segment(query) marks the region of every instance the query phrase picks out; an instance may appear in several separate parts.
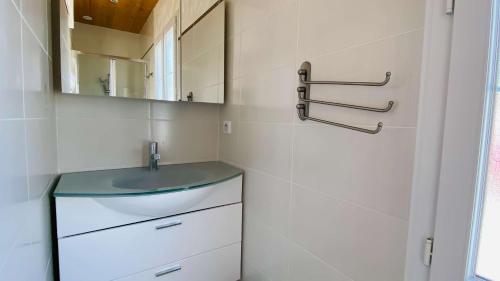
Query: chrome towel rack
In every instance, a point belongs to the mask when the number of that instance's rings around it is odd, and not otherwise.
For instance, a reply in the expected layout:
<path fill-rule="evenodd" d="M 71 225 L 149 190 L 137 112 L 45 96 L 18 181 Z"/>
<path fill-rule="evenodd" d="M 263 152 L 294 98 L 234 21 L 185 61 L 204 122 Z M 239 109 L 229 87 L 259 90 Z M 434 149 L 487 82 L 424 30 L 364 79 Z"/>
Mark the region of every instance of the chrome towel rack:
<path fill-rule="evenodd" d="M 377 128 L 373 130 L 357 127 L 345 124 L 329 121 L 312 117 L 306 116 L 305 113 L 305 109 L 306 105 L 302 104 L 297 104 L 297 108 L 299 117 L 302 121 L 308 120 L 339 127 L 352 130 L 370 134 L 376 134 L 380 132 L 383 126 L 383 125 L 382 121 L 377 124 Z"/>
<path fill-rule="evenodd" d="M 360 82 L 338 81 L 313 81 L 309 80 L 311 75 L 311 64 L 308 62 L 304 62 L 298 72 L 300 85 L 297 89 L 299 101 L 296 107 L 299 119 L 303 121 L 308 120 L 352 130 L 370 134 L 378 134 L 382 129 L 383 125 L 382 121 L 378 123 L 376 129 L 371 130 L 371 129 L 362 128 L 336 122 L 329 121 L 309 116 L 309 104 L 312 103 L 354 109 L 381 113 L 388 112 L 394 107 L 394 101 L 389 101 L 385 107 L 381 108 L 363 106 L 343 103 L 326 101 L 311 99 L 310 96 L 310 86 L 314 84 L 339 85 L 360 86 L 385 86 L 390 80 L 391 76 L 391 72 L 387 72 L 385 80 L 381 82 Z"/>
<path fill-rule="evenodd" d="M 363 86 L 376 86 L 378 87 L 386 85 L 390 80 L 391 76 L 391 72 L 386 72 L 386 76 L 384 80 L 380 82 L 360 82 L 338 81 L 311 81 L 307 80 L 308 72 L 311 72 L 310 71 L 310 66 L 308 71 L 308 68 L 304 67 L 304 63 L 303 66 L 298 72 L 299 75 L 302 83 L 305 84 L 311 85 L 312 84 L 317 84 L 338 85 Z M 304 62 L 307 63 L 309 62 Z"/>
<path fill-rule="evenodd" d="M 303 102 L 322 104 L 327 105 L 341 107 L 349 108 L 353 109 L 369 111 L 376 112 L 387 112 L 391 110 L 394 104 L 394 102 L 393 101 L 389 101 L 386 107 L 382 108 L 378 108 L 362 106 L 355 105 L 335 102 L 331 102 L 319 100 L 309 99 L 304 98 L 306 90 L 306 88 L 304 87 L 298 87 L 297 90 L 299 94 L 299 100 Z"/>

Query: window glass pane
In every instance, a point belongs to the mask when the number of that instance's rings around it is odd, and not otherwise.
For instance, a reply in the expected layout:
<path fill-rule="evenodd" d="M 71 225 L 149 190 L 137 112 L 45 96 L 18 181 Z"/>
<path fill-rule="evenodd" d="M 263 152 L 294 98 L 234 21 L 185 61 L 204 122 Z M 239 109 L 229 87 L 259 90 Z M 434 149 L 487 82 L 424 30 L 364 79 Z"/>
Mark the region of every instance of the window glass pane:
<path fill-rule="evenodd" d="M 154 62 L 155 68 L 154 74 L 155 80 L 155 99 L 159 99 L 162 100 L 164 99 L 163 94 L 163 75 L 161 75 L 163 72 L 163 40 L 160 40 L 154 44 L 154 58 L 155 64 Z"/>
<path fill-rule="evenodd" d="M 497 77 L 497 89 L 495 101 L 493 126 L 491 136 L 491 140 L 489 152 L 488 166 L 484 202 L 482 216 L 482 221 L 480 231 L 476 272 L 477 275 L 489 280 L 500 280 L 500 97 L 499 95 L 500 77 Z"/>
<path fill-rule="evenodd" d="M 166 96 L 167 100 L 175 100 L 175 62 L 175 39 L 174 24 L 166 30 L 164 37 L 164 52 L 165 58 L 164 56 L 165 69 L 164 74 L 165 88 Z"/>

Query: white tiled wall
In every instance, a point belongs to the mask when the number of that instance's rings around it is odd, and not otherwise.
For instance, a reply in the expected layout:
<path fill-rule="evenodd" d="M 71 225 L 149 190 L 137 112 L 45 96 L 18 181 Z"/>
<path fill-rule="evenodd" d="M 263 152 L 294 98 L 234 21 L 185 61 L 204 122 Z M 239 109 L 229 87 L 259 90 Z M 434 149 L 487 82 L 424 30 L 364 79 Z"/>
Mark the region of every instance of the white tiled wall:
<path fill-rule="evenodd" d="M 146 156 L 149 140 L 159 141 L 159 152 L 161 156 L 160 164 L 210 161 L 218 159 L 218 132 L 219 110 L 218 105 L 169 103 L 113 98 L 82 96 L 72 96 L 58 95 L 56 99 L 57 107 L 57 129 L 59 164 L 59 172 L 68 172 L 143 166 L 148 164 Z"/>
<path fill-rule="evenodd" d="M 48 11 L 49 1 L 15 0 L 1 0 L 0 8 L 0 159 L 0 280 L 53 280 L 52 271 L 51 236 L 49 202 L 49 189 L 57 169 L 57 162 L 54 99 L 51 77 L 50 38 L 49 30 L 50 25 Z"/>
<path fill-rule="evenodd" d="M 232 135 L 220 134 L 220 159 L 245 168 L 244 281 L 400 281 L 404 279 L 404 270 L 416 125 L 425 0 L 378 0 L 374 1 L 330 0 L 227 0 L 227 55 L 226 103 L 221 109 L 221 120 L 232 120 Z M 393 112 L 382 114 L 316 105 L 311 105 L 311 115 L 330 120 L 372 128 L 381 120 L 385 124 L 379 135 L 370 135 L 331 126 L 301 121 L 296 117 L 295 105 L 297 101 L 297 69 L 304 60 L 312 62 L 312 77 L 316 80 L 383 80 L 386 71 L 392 71 L 392 80 L 387 86 L 379 88 L 335 86 L 312 86 L 312 98 L 373 106 L 384 106 L 390 99 L 396 102 Z"/>

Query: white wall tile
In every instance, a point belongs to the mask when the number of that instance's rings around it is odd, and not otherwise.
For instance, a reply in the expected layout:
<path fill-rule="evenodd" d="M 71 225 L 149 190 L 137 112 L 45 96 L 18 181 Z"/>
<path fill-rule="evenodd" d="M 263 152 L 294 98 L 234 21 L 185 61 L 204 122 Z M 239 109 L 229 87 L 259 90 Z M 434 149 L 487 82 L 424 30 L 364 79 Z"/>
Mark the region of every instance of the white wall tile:
<path fill-rule="evenodd" d="M 212 104 L 184 103 L 171 103 L 102 97 L 59 95 L 57 99 L 59 168 L 61 172 L 144 166 L 147 165 L 147 144 L 153 140 L 159 142 L 161 164 L 176 163 L 196 161 L 210 161 L 218 159 L 218 138 L 219 106 Z"/>
<path fill-rule="evenodd" d="M 220 110 L 219 128 L 222 130 L 222 125 L 224 121 L 232 121 L 232 134 L 225 134 L 221 133 L 219 137 L 220 144 L 219 151 L 219 157 L 221 160 L 235 164 L 238 162 L 238 152 L 239 148 L 238 139 L 239 132 L 240 110 L 241 103 L 240 100 L 240 80 L 232 80 L 230 79 L 226 81 L 226 92 L 225 105 Z"/>
<path fill-rule="evenodd" d="M 408 219 L 415 134 L 415 128 L 399 129 L 386 128 L 379 134 L 375 136 L 333 127 L 326 125 L 302 125 L 296 127 L 294 148 L 293 181 L 298 184 L 316 189 L 333 197 L 378 210 L 387 214 L 404 219 Z"/>
<path fill-rule="evenodd" d="M 159 152 L 161 156 L 160 164 L 193 162 L 210 161 L 217 160 L 218 156 L 218 120 L 190 120 L 176 121 L 152 120 L 152 139 L 159 142 Z"/>
<path fill-rule="evenodd" d="M 239 77 L 240 72 L 239 65 L 240 67 L 241 51 L 241 36 L 238 35 L 234 37 L 227 37 L 226 41 L 225 52 L 225 60 L 226 64 L 225 71 L 225 80 L 226 84 L 229 80 Z M 226 23 L 226 28 L 230 28 L 230 26 Z"/>
<path fill-rule="evenodd" d="M 288 281 L 301 281 L 305 280 L 312 281 L 353 281 L 352 279 L 342 273 L 331 265 L 327 263 L 298 245 L 295 244 L 290 247 L 290 269 Z"/>
<path fill-rule="evenodd" d="M 98 97 L 71 95 L 57 95 L 56 99 L 57 105 L 57 116 L 60 118 L 91 118 L 114 119 L 149 119 L 149 102 L 119 98 Z"/>
<path fill-rule="evenodd" d="M 268 122 L 291 123 L 294 117 L 295 111 L 294 96 L 296 76 L 296 70 L 292 67 L 285 67 L 263 72 L 254 76 L 247 76 L 241 79 L 241 121 L 246 122 Z"/>
<path fill-rule="evenodd" d="M 268 19 L 273 14 L 280 11 L 287 5 L 295 5 L 296 0 L 232 0 L 228 2 L 228 9 L 229 21 L 228 19 L 229 35 L 231 36 L 235 34 L 240 33 L 244 30 L 258 23 L 260 23 Z"/>
<path fill-rule="evenodd" d="M 52 281 L 56 278 L 54 278 L 53 264 L 53 260 L 49 260 L 51 261 L 47 264 L 45 277 L 45 281 Z"/>
<path fill-rule="evenodd" d="M 25 222 L 19 222 L 20 224 L 24 224 L 22 229 L 18 232 L 17 238 L 10 251 L 9 256 L 1 269 L 0 267 L 0 280 L 6 280 L 27 281 L 38 280 L 38 278 L 43 278 L 45 272 L 37 272 L 34 266 L 30 262 L 34 256 L 29 238 L 29 230 L 27 227 Z"/>
<path fill-rule="evenodd" d="M 30 195 L 30 199 L 38 199 L 45 193 L 56 174 L 57 168 L 57 153 L 55 124 L 54 119 L 29 119 L 26 121 L 27 133 L 27 152 L 28 174 L 30 186 L 29 191 Z"/>
<path fill-rule="evenodd" d="M 144 166 L 146 162 L 145 158 L 147 149 L 147 144 L 150 138 L 149 120 L 127 119 L 85 119 L 57 118 L 58 134 L 58 147 L 59 165 L 61 172 L 107 169 L 123 167 Z"/>
<path fill-rule="evenodd" d="M 262 273 L 257 270 L 251 265 L 247 263 L 242 269 L 242 280 L 249 281 L 273 281 L 267 277 Z M 245 252 L 242 253 L 245 254 Z"/>
<path fill-rule="evenodd" d="M 266 226 L 283 235 L 286 235 L 288 230 L 288 221 L 291 187 L 289 182 L 248 168 L 245 173 L 244 182 L 245 189 L 244 190 L 245 205 L 244 206 L 245 214 L 254 219 L 258 220 L 259 224 Z"/>
<path fill-rule="evenodd" d="M 21 18 L 11 1 L 1 1 L 0 6 L 0 48 L 3 52 L 0 52 L 0 60 L 2 63 L 0 66 L 0 119 L 5 118 L 19 118 L 23 117 L 22 75 L 22 56 L 21 33 Z"/>
<path fill-rule="evenodd" d="M 231 134 L 225 134 L 221 133 L 219 137 L 220 146 L 219 151 L 219 160 L 236 165 L 239 165 L 241 160 L 239 156 L 239 142 L 238 142 L 240 127 L 240 122 L 235 122 L 228 120 L 232 122 L 231 128 L 232 132 Z M 222 131 L 224 129 L 222 127 L 223 121 L 220 121 L 219 131 Z M 228 118 L 221 118 L 224 119 L 230 119 Z"/>
<path fill-rule="evenodd" d="M 407 229 L 407 222 L 402 220 L 384 215 L 347 203 L 329 198 L 323 194 L 314 192 L 294 185 L 291 215 L 291 235 L 295 241 L 354 280 L 391 281 L 400 281 L 404 279 L 404 267 Z"/>
<path fill-rule="evenodd" d="M 243 166 L 253 168 L 275 176 L 288 181 L 290 177 L 291 157 L 291 144 L 292 126 L 273 123 L 240 123 L 239 154 L 239 161 Z"/>
<path fill-rule="evenodd" d="M 20 9 L 20 4 L 21 0 L 12 0 L 12 1 L 17 8 L 19 11 Z M 7 2 L 9 1 L 4 1 Z"/>
<path fill-rule="evenodd" d="M 43 280 L 48 264 L 52 257 L 51 222 L 50 216 L 46 214 L 50 214 L 50 203 L 49 199 L 51 196 L 50 192 L 47 192 L 40 197 L 30 201 L 30 222 L 28 229 L 30 236 L 29 238 L 31 255 L 29 259 L 29 264 L 28 266 L 33 273 L 33 278 L 30 280 Z"/>
<path fill-rule="evenodd" d="M 41 43 L 44 49 L 47 50 L 48 44 L 49 23 L 47 5 L 48 0 L 20 0 L 21 11 L 24 17 L 31 28 L 34 32 L 36 37 Z"/>
<path fill-rule="evenodd" d="M 243 257 L 243 262 L 249 266 L 254 268 L 258 271 L 251 274 L 249 274 L 254 277 L 247 278 L 250 280 L 265 280 L 288 281 L 288 262 L 289 242 L 286 237 L 274 232 L 269 228 L 262 224 L 260 224 L 260 220 L 249 214 L 245 216 L 244 224 Z M 264 275 L 264 279 L 260 276 L 259 272 Z"/>
<path fill-rule="evenodd" d="M 380 39 L 387 36 L 406 32 L 410 30 L 421 28 L 423 25 L 425 1 L 417 0 L 402 1 L 398 0 L 357 1 L 335 0 L 299 0 L 299 6 L 301 23 L 299 27 L 299 58 L 311 58 L 331 52 Z"/>
<path fill-rule="evenodd" d="M 35 38 L 25 23 L 23 23 L 23 28 L 22 32 L 23 38 L 23 61 L 24 83 L 24 98 L 26 114 L 26 117 L 37 118 L 48 117 L 50 113 L 54 111 L 54 101 L 53 94 L 50 90 L 49 73 L 49 60 L 39 43 Z"/>
<path fill-rule="evenodd" d="M 297 21 L 297 8 L 295 2 L 284 4 L 288 1 L 281 1 L 283 6 L 278 10 L 273 13 L 269 13 L 274 9 L 267 7 L 278 1 L 245 1 L 253 3 L 242 4 L 242 6 L 266 16 L 261 20 L 255 22 L 258 24 L 252 25 L 241 33 L 241 63 L 244 67 L 239 68 L 241 76 L 256 74 L 264 72 L 277 67 L 290 65 L 294 64 L 297 41 L 297 35 L 296 31 Z"/>
<path fill-rule="evenodd" d="M 151 102 L 151 119 L 168 120 L 217 120 L 219 115 L 219 106 L 215 104 L 186 103 L 179 103 L 157 102 Z"/>
<path fill-rule="evenodd" d="M 0 224 L 2 231 L 0 231 L 0 269 L 9 257 L 8 254 L 12 247 L 18 235 L 25 220 L 27 211 L 28 191 L 28 183 L 26 175 L 25 129 L 23 120 L 9 121 L 4 121 L 0 120 L 0 146 L 2 157 L 0 157 Z"/>
<path fill-rule="evenodd" d="M 57 169 L 57 156 L 55 142 L 55 110 L 51 77 L 51 62 L 47 54 L 48 22 L 47 11 L 50 1 L 14 1 L 18 8 L 6 7 L 0 9 L 9 13 L 6 19 L 16 18 L 1 35 L 10 38 L 2 53 L 9 57 L 8 65 L 11 72 L 1 76 L 10 80 L 5 92 L 11 99 L 1 101 L 9 107 L 5 112 L 10 115 L 0 115 L 0 130 L 5 138 L 0 137 L 0 148 L 3 160 L 0 171 L 8 174 L 0 176 L 0 178 L 8 182 L 2 182 L 0 206 L 1 211 L 0 227 L 3 231 L 0 237 L 0 280 L 42 280 L 46 278 L 48 265 L 52 257 L 49 201 L 49 189 Z M 1 118 L 21 118 L 14 121 L 2 121 Z M 10 1 L 2 1 L 6 3 L 12 5 Z M 20 10 L 25 12 L 21 17 Z"/>

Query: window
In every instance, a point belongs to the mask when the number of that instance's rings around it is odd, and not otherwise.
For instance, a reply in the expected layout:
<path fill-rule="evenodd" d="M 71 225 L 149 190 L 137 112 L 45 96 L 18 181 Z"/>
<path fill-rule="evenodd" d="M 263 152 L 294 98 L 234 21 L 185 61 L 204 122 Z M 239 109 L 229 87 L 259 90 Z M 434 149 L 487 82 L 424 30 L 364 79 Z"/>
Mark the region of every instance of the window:
<path fill-rule="evenodd" d="M 155 98 L 161 100 L 176 101 L 176 54 L 177 45 L 176 30 L 176 17 L 170 23 L 166 25 L 165 29 L 162 35 L 154 45 L 154 62 L 155 68 L 154 72 L 155 82 Z"/>
<path fill-rule="evenodd" d="M 476 266 L 476 275 L 487 280 L 500 280 L 500 97 L 498 99 L 500 82 L 499 76 L 496 81 L 497 89 L 495 103 L 493 108 L 494 112 L 493 119 L 488 156 L 488 162 L 482 209 L 482 216 L 479 237 L 478 250 Z"/>

